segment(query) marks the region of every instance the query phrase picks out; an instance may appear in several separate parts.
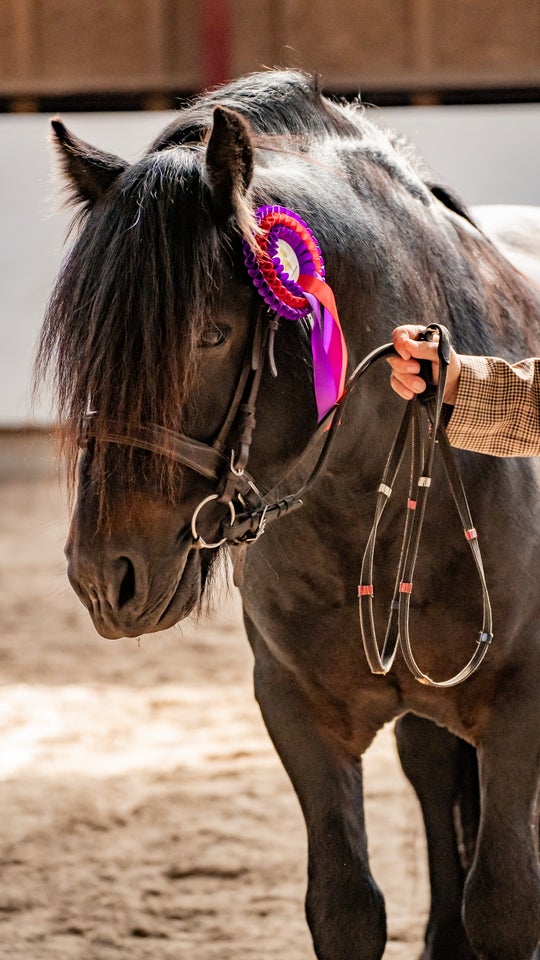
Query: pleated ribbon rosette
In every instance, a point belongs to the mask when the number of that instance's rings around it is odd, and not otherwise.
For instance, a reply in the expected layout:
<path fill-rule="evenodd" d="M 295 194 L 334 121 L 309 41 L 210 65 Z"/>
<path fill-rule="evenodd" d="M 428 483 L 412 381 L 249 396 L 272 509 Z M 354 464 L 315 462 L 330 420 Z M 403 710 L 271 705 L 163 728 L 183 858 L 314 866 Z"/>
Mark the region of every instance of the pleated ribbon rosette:
<path fill-rule="evenodd" d="M 262 232 L 256 236 L 257 250 L 253 250 L 244 239 L 243 243 L 246 267 L 255 286 L 268 307 L 287 320 L 296 321 L 312 315 L 311 345 L 313 360 L 314 389 L 319 421 L 323 419 L 328 412 L 342 396 L 344 391 L 347 362 L 347 351 L 332 290 L 325 281 L 325 269 L 320 247 L 311 230 L 299 215 L 283 206 L 261 206 L 254 212 Z"/>

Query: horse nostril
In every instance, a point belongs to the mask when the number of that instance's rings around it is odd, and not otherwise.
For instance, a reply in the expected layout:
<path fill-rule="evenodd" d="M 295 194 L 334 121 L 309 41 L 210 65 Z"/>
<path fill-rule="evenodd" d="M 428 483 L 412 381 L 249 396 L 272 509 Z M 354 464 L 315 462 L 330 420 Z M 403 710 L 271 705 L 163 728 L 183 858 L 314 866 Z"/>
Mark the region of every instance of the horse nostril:
<path fill-rule="evenodd" d="M 122 557 L 118 559 L 126 569 L 120 584 L 118 595 L 118 609 L 121 609 L 135 597 L 135 570 L 132 562 L 126 557 Z"/>

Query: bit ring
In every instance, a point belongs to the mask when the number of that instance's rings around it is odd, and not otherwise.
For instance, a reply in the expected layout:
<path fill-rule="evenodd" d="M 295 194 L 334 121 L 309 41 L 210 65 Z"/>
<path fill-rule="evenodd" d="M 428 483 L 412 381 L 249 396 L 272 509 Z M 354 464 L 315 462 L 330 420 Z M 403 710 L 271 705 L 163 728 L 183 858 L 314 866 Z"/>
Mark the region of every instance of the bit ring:
<path fill-rule="evenodd" d="M 196 508 L 192 516 L 191 523 L 191 530 L 195 548 L 201 549 L 211 549 L 220 547 L 227 541 L 227 537 L 224 537 L 218 541 L 211 543 L 206 542 L 197 531 L 197 520 L 202 509 L 205 505 L 214 500 L 219 500 L 218 494 L 212 494 L 203 499 Z M 236 513 L 232 501 L 229 501 L 228 505 L 230 513 L 230 525 L 232 526 L 236 517 Z"/>

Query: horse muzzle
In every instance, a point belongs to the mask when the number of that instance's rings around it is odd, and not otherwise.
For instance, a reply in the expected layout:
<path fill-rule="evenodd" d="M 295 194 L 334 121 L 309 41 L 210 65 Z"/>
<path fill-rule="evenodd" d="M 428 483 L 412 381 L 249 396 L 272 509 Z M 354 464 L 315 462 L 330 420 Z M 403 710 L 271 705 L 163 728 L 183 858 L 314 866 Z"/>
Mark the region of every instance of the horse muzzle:
<path fill-rule="evenodd" d="M 188 616 L 200 600 L 204 578 L 202 553 L 192 549 L 192 540 L 189 531 L 185 531 L 168 551 L 160 554 L 137 543 L 124 543 L 103 537 L 82 538 L 72 531 L 68 540 L 65 551 L 68 562 L 68 578 L 79 599 L 88 610 L 98 633 L 106 639 L 133 637 L 166 629 Z"/>

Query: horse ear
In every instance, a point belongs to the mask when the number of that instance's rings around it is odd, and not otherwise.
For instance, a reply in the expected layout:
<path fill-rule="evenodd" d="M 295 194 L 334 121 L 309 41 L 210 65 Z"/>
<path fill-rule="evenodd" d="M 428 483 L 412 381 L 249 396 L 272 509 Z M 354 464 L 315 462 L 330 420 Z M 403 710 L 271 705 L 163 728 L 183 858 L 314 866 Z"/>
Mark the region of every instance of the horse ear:
<path fill-rule="evenodd" d="M 54 118 L 51 122 L 53 134 L 53 141 L 60 159 L 61 167 L 71 193 L 71 198 L 74 203 L 82 202 L 91 206 L 106 193 L 114 181 L 128 166 L 127 162 L 118 157 L 99 150 L 79 139 L 69 131 L 60 120 Z"/>
<path fill-rule="evenodd" d="M 206 178 L 216 210 L 225 219 L 238 212 L 239 203 L 247 191 L 253 175 L 253 152 L 249 125 L 241 115 L 230 109 L 218 106 L 214 109 L 213 124 L 206 150 Z"/>
<path fill-rule="evenodd" d="M 467 220 L 474 226 L 476 225 L 471 213 L 458 195 L 451 189 L 438 183 L 426 182 L 433 196 L 450 210 Z"/>

